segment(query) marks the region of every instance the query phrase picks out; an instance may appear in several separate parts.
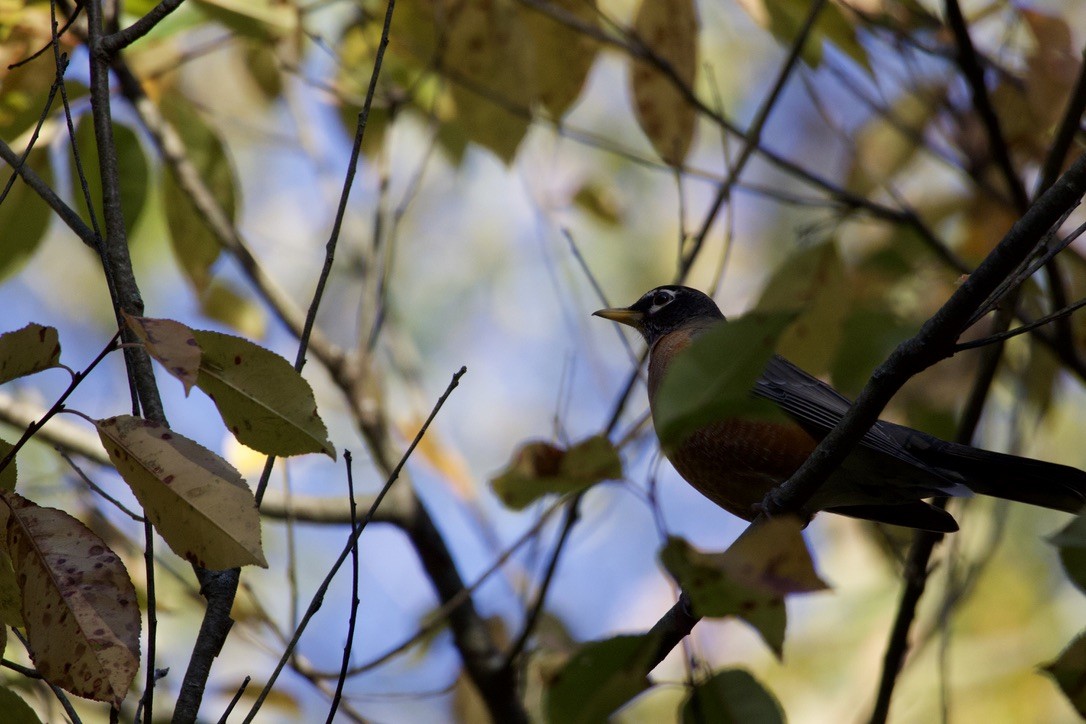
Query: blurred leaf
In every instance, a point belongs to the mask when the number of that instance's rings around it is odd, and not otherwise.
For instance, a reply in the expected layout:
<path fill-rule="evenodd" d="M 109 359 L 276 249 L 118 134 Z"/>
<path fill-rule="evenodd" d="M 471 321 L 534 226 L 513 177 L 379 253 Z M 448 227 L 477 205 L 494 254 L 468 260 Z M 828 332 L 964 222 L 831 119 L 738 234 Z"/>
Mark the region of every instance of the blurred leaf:
<path fill-rule="evenodd" d="M 679 444 L 689 434 L 705 424 L 730 417 L 755 416 L 772 418 L 781 414 L 772 403 L 752 396 L 751 391 L 774 351 L 777 340 L 796 316 L 794 311 L 753 312 L 710 329 L 701 335 L 671 363 L 654 401 L 653 412 L 654 425 L 662 445 L 666 448 Z"/>
<path fill-rule="evenodd" d="M 266 331 L 266 317 L 263 307 L 248 296 L 244 296 L 231 282 L 213 278 L 210 283 L 199 295 L 200 312 L 208 318 L 222 323 L 231 327 L 245 337 L 258 338 L 263 337 Z"/>
<path fill-rule="evenodd" d="M 144 346 L 148 353 L 155 359 L 172 375 L 182 382 L 187 396 L 196 382 L 201 356 L 201 350 L 194 337 L 190 328 L 174 320 L 137 317 L 122 312 L 126 324 Z"/>
<path fill-rule="evenodd" d="M 252 564 L 267 568 L 267 564 L 262 551 L 260 521 L 253 494 L 238 472 L 223 459 L 195 442 L 158 423 L 126 415 L 95 421 L 102 443 L 121 476 L 130 487 L 156 529 L 176 554 L 199 566 L 217 571 Z"/>
<path fill-rule="evenodd" d="M 754 627 L 778 656 L 782 654 L 786 621 L 784 597 L 791 594 L 817 591 L 829 588 L 818 577 L 801 532 L 803 524 L 797 519 L 788 515 L 753 524 L 723 553 L 706 553 L 696 549 L 680 538 L 670 537 L 660 556 L 663 565 L 691 598 L 695 612 L 700 615 L 713 617 L 738 616 Z"/>
<path fill-rule="evenodd" d="M 1039 416 L 1045 414 L 1049 409 L 1053 400 L 1053 393 L 1063 365 L 1057 356 L 1045 345 L 1031 339 L 1029 346 L 1029 360 L 1025 369 L 1021 374 L 1021 380 L 1025 387 L 1025 401 L 1035 412 Z"/>
<path fill-rule="evenodd" d="M 283 358 L 245 339 L 216 332 L 197 330 L 193 333 L 202 351 L 200 370 L 196 385 L 213 400 L 228 428 L 240 442 L 263 453 L 285 456 L 316 452 L 322 452 L 335 459 L 335 451 L 328 439 L 326 428 L 317 411 L 312 389 L 307 381 Z"/>
<path fill-rule="evenodd" d="M 1086 633 L 1080 633 L 1060 655 L 1057 659 L 1044 667 L 1044 671 L 1054 679 L 1080 716 L 1086 717 Z"/>
<path fill-rule="evenodd" d="M 298 11 L 288 4 L 271 0 L 193 0 L 194 5 L 211 18 L 221 23 L 239 35 L 259 40 L 268 40 L 278 36 L 285 36 L 296 31 L 299 17 Z"/>
<path fill-rule="evenodd" d="M 828 242 L 801 249 L 789 257 L 772 275 L 765 286 L 755 309 L 764 312 L 802 310 L 778 341 L 776 348 L 779 353 L 813 374 L 820 374 L 828 370 L 838 350 L 843 333 L 842 327 L 849 310 L 849 285 L 845 270 L 834 243 Z"/>
<path fill-rule="evenodd" d="M 768 691 L 747 671 L 740 669 L 730 669 L 717 672 L 709 679 L 695 686 L 682 711 L 682 724 L 781 724 L 785 722 L 784 712 L 775 697 Z"/>
<path fill-rule="evenodd" d="M 420 459 L 428 464 L 449 483 L 452 490 L 463 500 L 472 500 L 476 498 L 476 479 L 472 473 L 466 460 L 455 448 L 449 446 L 435 430 L 430 429 L 419 442 L 413 454 L 413 459 Z M 397 422 L 396 427 L 405 439 L 411 440 L 424 423 L 424 418 L 416 415 L 406 420 Z"/>
<path fill-rule="evenodd" d="M 17 478 L 17 458 L 12 458 L 8 465 L 0 471 L 0 489 L 8 491 L 14 491 L 16 486 Z M 12 444 L 0 439 L 0 460 L 4 459 L 14 447 Z"/>
<path fill-rule="evenodd" d="M 0 709 L 3 713 L 5 724 L 42 724 L 35 711 L 17 693 L 5 686 L 0 686 Z"/>
<path fill-rule="evenodd" d="M 301 721 L 303 710 L 297 697 L 283 687 L 273 685 L 262 705 L 281 713 L 283 718 L 290 721 Z M 243 679 L 234 679 L 223 684 L 218 688 L 220 695 L 228 699 L 240 691 L 239 703 L 248 706 L 255 704 L 257 697 L 265 687 L 267 682 L 256 679 L 251 680 L 242 691 Z"/>
<path fill-rule="evenodd" d="M 454 81 L 451 90 L 456 107 L 457 126 L 473 141 L 492 150 L 506 163 L 510 162 L 527 130 L 535 86 L 531 61 L 531 39 L 514 0 L 492 0 L 488 2 L 465 2 L 449 6 L 442 61 Z"/>
<path fill-rule="evenodd" d="M 61 350 L 57 330 L 53 327 L 30 323 L 23 328 L 0 335 L 0 384 L 21 377 L 59 366 Z"/>
<path fill-rule="evenodd" d="M 960 249 L 961 253 L 970 259 L 981 260 L 997 245 L 1014 223 L 1018 220 L 1018 216 L 1006 202 L 982 191 L 976 191 L 964 206 L 963 222 L 964 226 Z"/>
<path fill-rule="evenodd" d="M 809 66 L 816 67 L 821 63 L 823 41 L 830 43 L 852 58 L 870 73 L 870 63 L 865 49 L 858 41 L 853 23 L 835 3 L 827 2 L 822 9 L 800 55 Z M 766 28 L 783 44 L 790 47 L 798 36 L 811 8 L 810 0 L 740 0 L 740 4 L 747 10 L 758 24 Z"/>
<path fill-rule="evenodd" d="M 604 480 L 621 478 L 623 474 L 621 460 L 616 449 L 605 435 L 598 435 L 583 440 L 566 450 L 549 443 L 540 441 L 525 444 L 514 455 L 512 462 L 490 482 L 493 490 L 506 506 L 515 510 L 521 510 L 548 493 L 565 494 L 579 491 Z"/>
<path fill-rule="evenodd" d="M 630 84 L 636 119 L 661 159 L 673 166 L 681 165 L 691 146 L 697 117 L 696 110 L 675 86 L 671 79 L 645 60 L 631 59 Z M 688 88 L 693 88 L 698 62 L 698 20 L 694 0 L 643 0 L 633 25 L 634 33 L 655 55 L 668 64 L 675 75 Z"/>
<path fill-rule="evenodd" d="M 866 195 L 894 177 L 916 156 L 918 150 L 924 147 L 923 133 L 925 128 L 932 119 L 938 106 L 938 99 L 945 94 L 945 87 L 941 85 L 931 88 L 914 89 L 902 93 L 890 106 L 887 113 L 875 114 L 861 129 L 855 139 L 855 149 L 846 187 L 855 193 Z"/>
<path fill-rule="evenodd" d="M 1049 539 L 1050 543 L 1058 547 L 1061 561 L 1069 578 L 1082 592 L 1086 594 L 1086 512 L 1076 517 L 1064 528 Z"/>
<path fill-rule="evenodd" d="M 273 47 L 265 42 L 253 41 L 245 44 L 244 51 L 246 72 L 260 90 L 265 100 L 269 102 L 276 100 L 281 95 L 283 88 L 283 82 L 278 58 Z"/>
<path fill-rule="evenodd" d="M 646 634 L 621 636 L 585 644 L 551 680 L 545 696 L 545 706 L 548 721 L 566 724 L 595 724 L 606 720 L 609 715 L 649 686 L 647 675 L 651 658 L 659 644 L 658 638 Z"/>
<path fill-rule="evenodd" d="M 138 671 L 141 621 L 135 591 L 122 562 L 98 536 L 64 511 L 39 506 L 14 493 L 4 493 L 8 550 L 22 591 L 22 610 L 32 661 L 46 681 L 76 695 L 120 706 Z"/>
<path fill-rule="evenodd" d="M 541 12 L 525 6 L 522 11 L 528 35 L 531 39 L 537 100 L 550 114 L 552 118 L 559 119 L 579 96 L 599 48 L 598 43 L 585 33 L 569 28 Z M 592 28 L 598 27 L 599 17 L 595 0 L 552 0 L 546 5 Z"/>
<path fill-rule="evenodd" d="M 33 62 L 9 68 L 8 64 L 25 58 L 48 42 L 50 34 L 35 35 L 28 25 L 17 29 L 10 38 L 0 38 L 0 50 L 13 52 L 0 54 L 0 137 L 10 143 L 37 124 L 55 79 L 55 68 L 52 62 Z M 87 95 L 87 87 L 80 82 L 66 79 L 65 87 L 69 102 L 73 102 Z M 59 106 L 59 96 L 53 107 L 54 113 Z M 62 37 L 61 44 L 62 50 L 67 43 Z M 15 150 L 22 151 L 23 145 Z"/>
<path fill-rule="evenodd" d="M 831 376 L 834 386 L 845 394 L 855 395 L 864 387 L 874 369 L 883 361 L 897 345 L 911 336 L 916 329 L 906 324 L 888 309 L 874 306 L 863 306 L 853 310 L 843 324 L 843 336 L 838 348 L 838 353 L 831 366 Z"/>
<path fill-rule="evenodd" d="M 579 189 L 573 199 L 575 205 L 591 214 L 599 220 L 611 226 L 618 225 L 623 219 L 624 211 L 613 188 L 592 184 L 586 184 Z"/>
<path fill-rule="evenodd" d="M 183 96 L 175 92 L 164 95 L 161 105 L 162 114 L 175 128 L 183 140 L 186 153 L 201 178 L 231 221 L 236 220 L 237 193 L 234 174 L 223 143 L 216 131 L 206 124 L 201 117 Z M 197 291 L 203 291 L 210 282 L 210 269 L 220 254 L 220 243 L 197 210 L 190 197 L 179 185 L 164 165 L 162 171 L 162 192 L 166 220 L 174 250 L 183 270 Z"/>
<path fill-rule="evenodd" d="M 0 207 L 0 281 L 19 271 L 35 252 L 43 239 L 52 217 L 52 211 L 40 197 L 23 182 L 21 178 L 17 178 Z M 51 188 L 54 183 L 52 168 L 49 159 L 48 149 L 43 146 L 35 148 L 29 155 L 25 163 Z M 5 167 L 6 174 L 0 175 L 0 190 L 5 185 L 11 171 Z"/>
<path fill-rule="evenodd" d="M 121 209 L 127 235 L 131 236 L 133 230 L 147 199 L 149 173 L 147 161 L 137 135 L 126 126 L 114 124 L 113 129 L 118 175 Z M 104 230 L 105 224 L 101 178 L 98 151 L 92 119 L 86 114 L 79 118 L 76 124 L 75 141 L 98 227 Z M 70 188 L 75 210 L 90 224 L 90 216 L 73 156 L 69 155 Z"/>

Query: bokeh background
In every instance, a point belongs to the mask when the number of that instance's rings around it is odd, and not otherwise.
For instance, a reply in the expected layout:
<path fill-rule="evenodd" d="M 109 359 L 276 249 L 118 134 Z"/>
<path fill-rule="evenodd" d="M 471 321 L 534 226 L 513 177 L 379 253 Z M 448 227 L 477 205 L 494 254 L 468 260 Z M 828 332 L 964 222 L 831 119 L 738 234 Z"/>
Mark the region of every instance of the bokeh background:
<path fill-rule="evenodd" d="M 410 480 L 450 547 L 463 578 L 474 583 L 526 532 L 536 530 L 473 594 L 500 642 L 517 636 L 563 525 L 550 497 L 520 513 L 504 509 L 487 484 L 526 440 L 576 441 L 604 430 L 641 353 L 641 342 L 590 313 L 606 304 L 629 304 L 654 285 L 672 282 L 744 142 L 701 113 L 681 167 L 663 162 L 633 108 L 629 46 L 584 42 L 584 34 L 558 24 L 530 60 L 541 78 L 564 78 L 568 100 L 558 114 L 532 97 L 506 97 L 516 44 L 438 63 L 417 48 L 456 20 L 425 21 L 425 11 L 489 13 L 484 38 L 500 37 L 510 18 L 544 18 L 534 3 L 400 2 L 319 325 L 341 347 L 372 344 L 375 388 L 396 445 L 402 450 L 460 365 L 469 369 L 409 464 Z M 975 265 L 1016 218 L 987 149 L 937 3 L 865 0 L 832 5 L 761 131 L 761 146 L 821 179 L 813 183 L 755 153 L 690 266 L 685 283 L 711 291 L 728 316 L 756 307 L 770 278 L 808 311 L 784 352 L 844 390 L 856 394 L 871 369 L 948 297 L 960 275 L 905 218 L 913 213 L 952 256 Z M 244 7 L 210 0 L 186 3 L 126 55 L 153 102 L 184 104 L 173 116 L 234 191 L 237 228 L 266 272 L 302 310 L 310 301 L 336 210 L 385 5 L 374 2 L 266 2 Z M 1066 515 L 977 498 L 952 505 L 963 529 L 940 547 L 892 712 L 894 721 L 1074 722 L 1077 714 L 1040 667 L 1056 658 L 1086 618 L 1086 597 L 1067 582 L 1048 537 L 1068 522 Z M 706 620 L 654 673 L 655 686 L 617 714 L 619 721 L 669 721 L 678 717 L 690 672 L 743 666 L 776 695 L 792 722 L 841 722 L 866 717 L 900 588 L 903 533 L 822 515 L 806 531 L 818 569 L 832 591 L 788 599 L 789 628 L 782 661 L 743 622 Z M 642 383 L 635 384 L 612 439 L 623 442 L 624 478 L 589 490 L 557 566 L 532 651 L 562 655 L 579 642 L 648 629 L 674 602 L 678 591 L 656 559 L 666 535 L 680 535 L 703 549 L 723 550 L 746 525 L 705 501 L 659 459 Z M 140 119 L 118 90 L 113 119 L 129 132 L 131 248 L 149 315 L 247 336 L 292 360 L 298 341 L 274 315 L 234 256 L 224 252 L 197 273 L 184 259 L 165 169 Z M 1086 7 L 1054 1 L 963 3 L 1017 167 L 1031 188 L 1078 72 Z M 0 231 L 4 330 L 33 321 L 58 327 L 67 365 L 84 366 L 113 333 L 113 315 L 95 255 L 54 219 L 33 246 L 9 231 L 33 215 L 7 202 Z M 295 619 L 344 543 L 346 527 L 264 521 L 269 570 L 244 570 L 236 626 L 215 667 L 203 713 L 216 719 L 246 674 L 263 683 Z M 804 18 L 806 2 L 698 1 L 694 91 L 707 107 L 745 130 L 757 115 L 796 35 L 779 17 Z M 976 440 L 983 446 L 1086 467 L 1083 384 L 1040 347 L 1020 338 L 1008 347 Z M 378 721 L 481 720 L 448 631 L 440 629 L 346 682 L 350 709 Z M 413 549 L 398 529 L 377 523 L 361 538 L 355 664 L 364 665 L 413 637 L 438 605 Z M 140 587 L 141 529 L 91 493 L 47 444 L 34 444 L 19 457 L 22 494 L 79 515 L 116 547 Z M 177 689 L 203 609 L 189 566 L 160 544 L 159 619 L 160 713 Z M 895 400 L 886 417 L 950 437 L 974 373 L 977 353 L 966 353 L 919 376 Z M 207 397 L 159 375 L 171 426 L 231 460 L 252 483 L 264 459 L 233 441 Z M 353 452 L 355 484 L 370 494 L 382 483 L 342 395 L 318 362 L 304 368 L 336 448 Z M 348 572 L 341 573 L 298 651 L 309 671 L 336 673 L 342 653 L 351 593 Z M 278 461 L 271 490 L 346 500 L 344 465 L 317 455 Z M 29 128 L 10 104 L 15 88 L 38 114 L 53 71 L 0 71 L 1 137 L 18 148 Z M 115 354 L 78 390 L 70 405 L 95 418 L 125 411 L 128 392 L 121 359 Z M 5 66 L 48 40 L 48 4 L 18 2 L 0 20 Z M 323 719 L 328 699 L 309 680 L 288 671 L 259 721 Z M 43 130 L 38 162 L 71 199 L 71 157 L 62 115 L 54 111 Z M 636 22 L 638 2 L 559 3 L 616 38 Z M 51 371 L 4 387 L 6 397 L 47 408 L 68 380 Z M 69 36 L 72 113 L 89 122 L 85 49 Z M 136 502 L 112 470 L 83 462 L 92 480 L 131 506 Z M 1062 266 L 1073 300 L 1086 288 L 1085 270 L 1077 257 Z M 846 202 L 849 194 L 900 214 L 894 219 Z M 1027 290 L 1024 304 L 1044 307 L 1044 280 Z M 30 697 L 52 721 L 57 706 L 31 687 Z M 87 722 L 101 720 L 104 710 L 86 705 Z M 128 2 L 128 13 L 144 13 L 151 2 Z M 225 151 L 198 137 L 207 128 Z"/>

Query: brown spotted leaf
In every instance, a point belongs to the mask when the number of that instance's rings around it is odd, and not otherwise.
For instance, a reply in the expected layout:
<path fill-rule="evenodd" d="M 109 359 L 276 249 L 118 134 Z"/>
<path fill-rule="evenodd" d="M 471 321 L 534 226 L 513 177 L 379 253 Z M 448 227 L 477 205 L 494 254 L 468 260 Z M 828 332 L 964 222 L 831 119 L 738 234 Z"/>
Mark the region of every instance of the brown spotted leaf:
<path fill-rule="evenodd" d="M 58 335 L 55 328 L 32 323 L 20 329 L 0 335 L 0 384 L 21 377 L 33 374 L 59 365 L 60 347 Z"/>
<path fill-rule="evenodd" d="M 256 451 L 279 456 L 288 456 L 321 451 L 335 459 L 335 451 L 328 439 L 326 427 L 318 414 L 312 390 L 308 383 L 285 359 L 245 339 L 221 333 L 196 330 L 194 335 L 203 353 L 196 385 L 214 401 L 226 425 L 239 441 Z"/>
<path fill-rule="evenodd" d="M 648 60 L 632 60 L 630 81 L 637 121 L 660 157 L 672 166 L 680 166 L 691 145 L 696 121 L 696 111 L 671 78 Z M 688 88 L 693 87 L 697 67 L 698 23 L 694 0 L 643 0 L 634 24 L 634 33 L 655 57 L 665 62 L 679 81 Z"/>
<path fill-rule="evenodd" d="M 738 616 L 752 625 L 779 657 L 783 649 L 786 615 L 784 601 L 786 595 L 823 590 L 828 586 L 818 578 L 801 532 L 801 522 L 792 517 L 779 517 L 752 525 L 723 553 L 708 553 L 697 550 L 682 539 L 671 537 L 661 553 L 661 562 L 691 598 L 696 614 L 713 617 Z"/>
<path fill-rule="evenodd" d="M 529 442 L 518 449 L 509 465 L 491 481 L 493 490 L 507 507 L 519 511 L 547 494 L 565 494 L 579 491 L 604 480 L 621 478 L 623 473 L 621 460 L 616 449 L 605 435 L 597 435 L 579 442 L 565 450 L 546 441 Z"/>
<path fill-rule="evenodd" d="M 130 487 L 156 529 L 174 552 L 193 563 L 206 568 L 218 570 L 252 564 L 267 568 L 261 545 L 260 521 L 254 497 L 242 477 L 229 463 L 205 448 L 162 425 L 140 418 L 126 415 L 95 421 L 101 440 L 111 460 Z"/>
<path fill-rule="evenodd" d="M 120 706 L 139 668 L 140 614 L 135 591 L 121 560 L 85 525 L 61 510 L 39 506 L 14 493 L 4 493 L 7 543 L 22 596 L 22 609 L 32 660 L 47 681 L 76 695 Z"/>
<path fill-rule="evenodd" d="M 182 382 L 187 396 L 196 382 L 201 356 L 201 351 L 189 327 L 173 320 L 138 317 L 123 314 L 126 324 L 143 344 L 148 353 L 154 358 L 171 374 Z"/>

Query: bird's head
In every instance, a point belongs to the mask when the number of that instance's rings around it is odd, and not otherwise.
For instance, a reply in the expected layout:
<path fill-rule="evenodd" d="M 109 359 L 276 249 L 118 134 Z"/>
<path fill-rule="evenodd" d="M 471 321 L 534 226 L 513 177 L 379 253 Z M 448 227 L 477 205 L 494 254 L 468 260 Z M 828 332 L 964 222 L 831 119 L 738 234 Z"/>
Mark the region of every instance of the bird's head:
<path fill-rule="evenodd" d="M 698 290 L 686 286 L 669 285 L 658 287 L 646 293 L 634 304 L 625 308 L 611 308 L 595 311 L 594 315 L 633 327 L 642 335 L 650 346 L 658 339 L 689 324 L 705 324 L 721 320 L 725 317 L 711 298 Z"/>

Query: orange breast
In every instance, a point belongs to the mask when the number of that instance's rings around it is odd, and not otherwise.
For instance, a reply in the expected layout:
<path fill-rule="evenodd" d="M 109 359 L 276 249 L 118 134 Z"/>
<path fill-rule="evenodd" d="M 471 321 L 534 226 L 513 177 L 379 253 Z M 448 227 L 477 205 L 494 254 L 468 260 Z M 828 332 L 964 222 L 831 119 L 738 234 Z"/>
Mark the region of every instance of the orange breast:
<path fill-rule="evenodd" d="M 804 461 L 818 442 L 796 424 L 738 418 L 721 421 L 699 429 L 668 456 L 674 467 L 688 483 L 719 506 L 744 519 L 752 519 L 756 513 L 754 506 L 761 502 L 771 488 L 787 479 Z M 649 365 L 649 386 L 650 406 L 661 381 L 668 361 L 690 344 L 694 330 L 681 330 L 662 337 L 654 344 Z"/>

